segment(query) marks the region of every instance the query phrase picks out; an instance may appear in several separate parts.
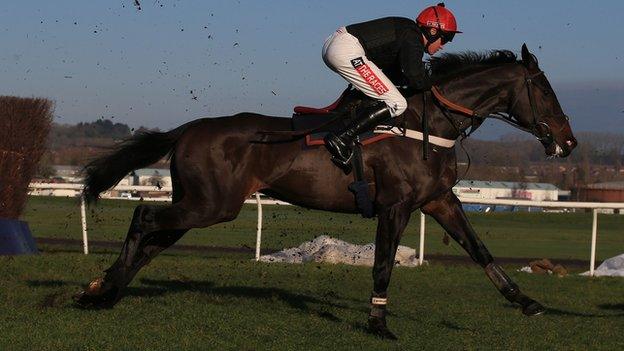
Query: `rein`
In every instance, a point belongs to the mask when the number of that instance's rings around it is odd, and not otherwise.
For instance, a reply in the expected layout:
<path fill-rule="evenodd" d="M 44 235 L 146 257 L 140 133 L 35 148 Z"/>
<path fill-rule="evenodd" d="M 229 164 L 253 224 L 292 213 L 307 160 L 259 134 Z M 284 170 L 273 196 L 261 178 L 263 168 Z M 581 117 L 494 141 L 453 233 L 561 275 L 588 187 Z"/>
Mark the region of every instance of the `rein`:
<path fill-rule="evenodd" d="M 450 110 L 464 114 L 470 117 L 476 117 L 477 115 L 475 111 L 461 105 L 455 103 L 447 99 L 440 91 L 438 87 L 432 86 L 431 90 L 433 94 L 440 103 L 444 106 Z"/>
<path fill-rule="evenodd" d="M 431 90 L 435 97 L 446 110 L 462 114 L 468 117 L 473 121 L 472 125 L 474 126 L 475 119 L 480 119 L 491 118 L 503 121 L 520 130 L 533 134 L 533 130 L 522 126 L 509 114 L 501 112 L 491 113 L 486 116 L 481 116 L 474 110 L 448 100 L 441 92 L 437 86 L 433 86 Z M 473 132 L 472 128 L 471 131 L 467 134 L 458 130 L 459 134 L 463 134 L 463 138 L 468 137 Z M 514 103 L 518 101 L 517 97 Z M 447 118 L 451 118 L 448 115 Z"/>

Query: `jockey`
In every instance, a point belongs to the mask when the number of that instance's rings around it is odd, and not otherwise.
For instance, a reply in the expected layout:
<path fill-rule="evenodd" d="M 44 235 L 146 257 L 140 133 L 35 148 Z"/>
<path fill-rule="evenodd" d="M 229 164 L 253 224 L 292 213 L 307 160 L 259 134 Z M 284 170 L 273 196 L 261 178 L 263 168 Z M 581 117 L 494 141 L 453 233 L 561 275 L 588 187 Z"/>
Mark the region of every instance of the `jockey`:
<path fill-rule="evenodd" d="M 430 90 L 431 85 L 427 71 L 422 60 L 425 51 L 431 56 L 453 39 L 455 33 L 459 33 L 454 16 L 442 3 L 428 7 L 419 14 L 415 21 L 408 18 L 398 17 L 387 17 L 341 27 L 326 39 L 322 52 L 323 59 L 327 66 L 369 97 L 376 99 L 377 103 L 358 112 L 356 119 L 339 134 L 329 133 L 325 138 L 325 146 L 332 155 L 332 161 L 347 174 L 351 171 L 350 161 L 353 154 L 354 139 L 360 134 L 370 130 L 387 119 L 401 115 L 407 108 L 407 101 L 388 77 L 392 77 L 397 82 L 406 82 L 408 87 L 417 91 Z"/>

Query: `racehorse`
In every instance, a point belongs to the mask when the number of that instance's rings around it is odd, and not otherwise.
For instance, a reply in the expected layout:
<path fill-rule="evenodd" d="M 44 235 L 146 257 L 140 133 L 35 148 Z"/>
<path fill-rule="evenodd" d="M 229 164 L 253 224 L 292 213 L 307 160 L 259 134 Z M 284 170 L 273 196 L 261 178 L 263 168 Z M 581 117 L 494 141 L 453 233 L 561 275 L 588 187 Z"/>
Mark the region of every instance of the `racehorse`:
<path fill-rule="evenodd" d="M 303 207 L 338 212 L 357 213 L 356 205 L 347 187 L 351 179 L 331 163 L 328 152 L 323 147 L 305 148 L 301 139 L 274 143 L 256 143 L 259 132 L 290 130 L 290 119 L 242 112 L 234 116 L 198 119 L 167 132 L 146 132 L 130 138 L 111 154 L 95 160 L 86 166 L 84 197 L 95 201 L 100 193 L 110 188 L 132 170 L 150 165 L 169 153 L 174 200 L 170 206 L 140 205 L 136 207 L 121 253 L 103 277 L 92 281 L 85 290 L 76 295 L 76 304 L 88 308 L 110 308 L 119 301 L 125 288 L 141 268 L 162 251 L 173 244 L 189 230 L 235 219 L 247 198 L 256 191 Z M 494 285 L 507 300 L 520 306 L 524 315 L 538 315 L 546 310 L 541 304 L 526 296 L 495 261 L 470 224 L 458 199 L 451 190 L 457 179 L 455 148 L 433 146 L 427 158 L 422 157 L 423 142 L 396 135 L 363 148 L 364 172 L 373 199 L 378 221 L 375 244 L 372 303 L 368 323 L 371 332 L 385 338 L 396 338 L 387 326 L 385 305 L 397 247 L 412 212 L 418 209 L 434 218 L 485 272 Z M 429 120 L 431 135 L 454 140 L 480 125 L 485 117 L 496 116 L 534 135 L 543 145 L 547 156 L 566 157 L 577 143 L 554 92 L 533 54 L 523 44 L 520 61 L 511 51 L 502 50 L 480 53 L 447 54 L 429 61 L 435 86 L 451 101 L 471 108 L 473 115 L 447 109 L 439 103 L 423 103 L 422 94 L 408 98 L 408 108 L 402 117 L 406 128 L 419 129 L 423 107 Z"/>

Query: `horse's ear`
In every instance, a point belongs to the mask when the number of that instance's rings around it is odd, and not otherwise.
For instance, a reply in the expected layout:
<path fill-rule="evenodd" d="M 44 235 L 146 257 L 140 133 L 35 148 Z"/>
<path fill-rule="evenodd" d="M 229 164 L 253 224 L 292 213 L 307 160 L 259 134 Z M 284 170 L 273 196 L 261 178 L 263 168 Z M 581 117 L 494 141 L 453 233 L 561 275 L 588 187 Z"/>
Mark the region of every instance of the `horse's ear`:
<path fill-rule="evenodd" d="M 525 66 L 529 69 L 532 70 L 536 70 L 538 69 L 538 65 L 537 61 L 535 57 L 532 53 L 530 53 L 525 43 L 523 43 L 521 51 L 522 61 Z"/>

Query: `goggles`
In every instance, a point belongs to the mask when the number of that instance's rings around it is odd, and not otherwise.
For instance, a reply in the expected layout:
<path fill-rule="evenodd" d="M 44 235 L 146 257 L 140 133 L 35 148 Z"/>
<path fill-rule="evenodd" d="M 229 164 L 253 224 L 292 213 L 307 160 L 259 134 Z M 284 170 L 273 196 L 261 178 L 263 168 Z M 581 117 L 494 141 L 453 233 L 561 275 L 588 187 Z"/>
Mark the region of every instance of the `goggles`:
<path fill-rule="evenodd" d="M 439 31 L 441 32 L 440 36 L 441 40 L 441 44 L 443 45 L 452 41 L 455 35 L 455 32 L 451 32 Z"/>

